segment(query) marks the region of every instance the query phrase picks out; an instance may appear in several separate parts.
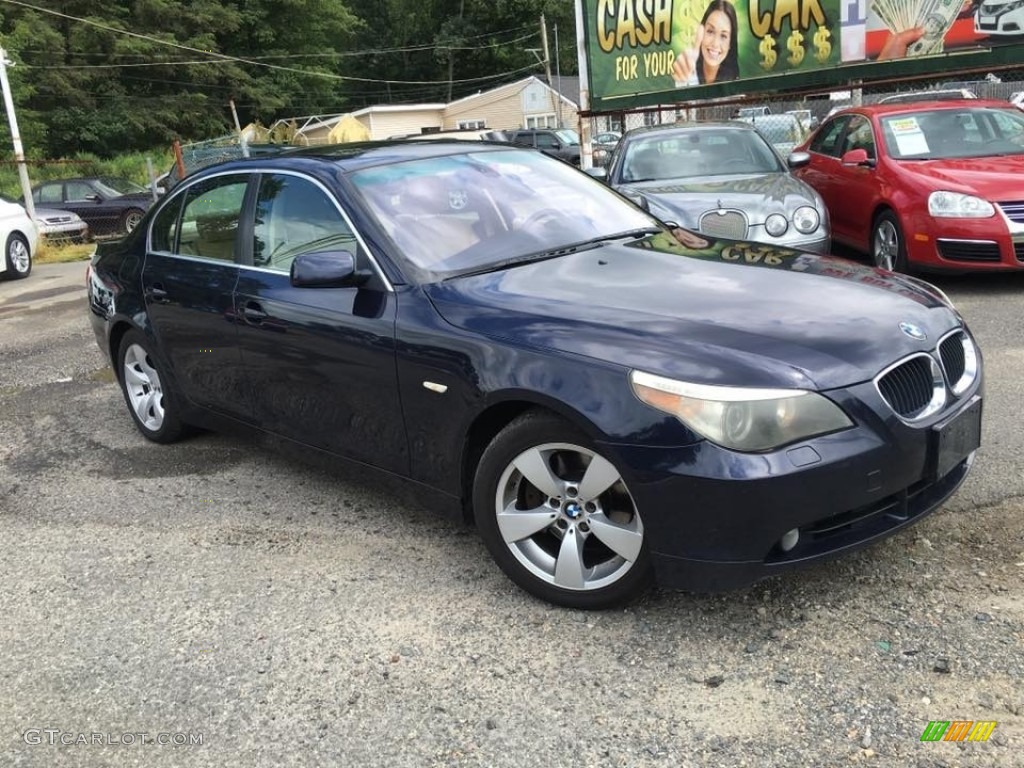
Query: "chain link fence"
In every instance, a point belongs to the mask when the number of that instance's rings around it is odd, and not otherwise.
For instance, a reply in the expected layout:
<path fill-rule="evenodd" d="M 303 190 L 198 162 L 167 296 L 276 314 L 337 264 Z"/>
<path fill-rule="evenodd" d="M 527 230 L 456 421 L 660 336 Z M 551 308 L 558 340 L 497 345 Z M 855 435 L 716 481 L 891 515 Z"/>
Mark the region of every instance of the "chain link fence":
<path fill-rule="evenodd" d="M 610 113 L 592 113 L 589 118 L 592 137 L 611 132 L 622 133 L 639 127 L 695 121 L 699 122 L 741 120 L 754 124 L 762 134 L 784 156 L 807 137 L 825 118 L 842 108 L 877 103 L 891 97 L 920 97 L 994 99 L 1008 102 L 1014 97 L 1024 95 L 1024 67 L 955 77 L 947 74 L 940 77 L 870 84 L 860 86 L 853 84 L 847 89 L 834 89 L 798 94 L 766 94 L 756 98 L 742 97 L 705 104 L 689 103 Z"/>

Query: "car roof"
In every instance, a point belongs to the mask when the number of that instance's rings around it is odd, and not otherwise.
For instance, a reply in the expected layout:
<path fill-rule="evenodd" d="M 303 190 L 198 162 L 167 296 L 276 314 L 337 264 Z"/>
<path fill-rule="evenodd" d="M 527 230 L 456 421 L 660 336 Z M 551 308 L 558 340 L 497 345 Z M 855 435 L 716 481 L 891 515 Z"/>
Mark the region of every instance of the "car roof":
<path fill-rule="evenodd" d="M 468 141 L 461 139 L 439 139 L 425 140 L 408 139 L 367 142 L 360 142 L 289 149 L 277 154 L 231 160 L 207 166 L 188 176 L 184 182 L 227 170 L 248 170 L 251 166 L 303 169 L 311 171 L 329 165 L 347 173 L 370 167 L 393 164 L 410 160 L 489 151 L 524 151 L 523 147 L 504 142 L 480 141 Z"/>
<path fill-rule="evenodd" d="M 952 109 L 998 108 L 1002 110 L 1013 109 L 1012 105 L 1005 101 L 988 99 L 958 99 L 954 100 L 919 101 L 903 103 L 887 103 L 844 108 L 836 113 L 832 117 L 850 113 L 858 113 L 870 116 L 875 115 L 879 116 L 893 114 L 910 113 L 933 110 Z"/>
<path fill-rule="evenodd" d="M 719 129 L 746 130 L 752 131 L 756 130 L 752 124 L 744 121 L 711 121 L 705 122 L 690 121 L 634 128 L 623 135 L 623 139 L 639 136 L 647 136 L 661 134 L 669 134 L 679 132 L 714 128 Z"/>

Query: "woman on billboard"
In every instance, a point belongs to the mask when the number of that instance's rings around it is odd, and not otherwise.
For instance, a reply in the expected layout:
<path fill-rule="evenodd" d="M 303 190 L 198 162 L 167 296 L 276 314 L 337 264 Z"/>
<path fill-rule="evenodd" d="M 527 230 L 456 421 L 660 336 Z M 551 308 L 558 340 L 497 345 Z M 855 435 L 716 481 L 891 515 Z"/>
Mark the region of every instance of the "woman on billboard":
<path fill-rule="evenodd" d="M 673 65 L 673 76 L 677 87 L 682 87 L 735 79 L 739 77 L 737 34 L 737 17 L 735 8 L 729 0 L 711 0 L 696 30 L 693 46 L 682 51 L 677 57 Z"/>

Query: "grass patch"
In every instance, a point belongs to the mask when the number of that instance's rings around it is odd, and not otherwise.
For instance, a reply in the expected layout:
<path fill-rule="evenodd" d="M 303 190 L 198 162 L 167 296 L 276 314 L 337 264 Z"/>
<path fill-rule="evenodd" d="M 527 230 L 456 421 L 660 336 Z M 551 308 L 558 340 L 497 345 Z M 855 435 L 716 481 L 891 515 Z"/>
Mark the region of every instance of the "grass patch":
<path fill-rule="evenodd" d="M 34 264 L 63 263 L 88 260 L 95 251 L 96 247 L 93 243 L 76 244 L 72 243 L 55 243 L 44 239 L 40 239 L 34 258 Z"/>

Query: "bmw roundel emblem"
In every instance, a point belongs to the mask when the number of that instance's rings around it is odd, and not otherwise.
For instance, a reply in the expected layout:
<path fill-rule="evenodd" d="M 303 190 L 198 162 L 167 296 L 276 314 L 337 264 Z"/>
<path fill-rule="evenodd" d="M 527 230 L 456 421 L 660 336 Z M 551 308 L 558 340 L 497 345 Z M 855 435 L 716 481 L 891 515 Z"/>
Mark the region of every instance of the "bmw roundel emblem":
<path fill-rule="evenodd" d="M 899 326 L 902 332 L 909 337 L 918 341 L 923 341 L 927 339 L 926 333 L 919 327 L 914 324 L 907 322 L 901 322 Z"/>

